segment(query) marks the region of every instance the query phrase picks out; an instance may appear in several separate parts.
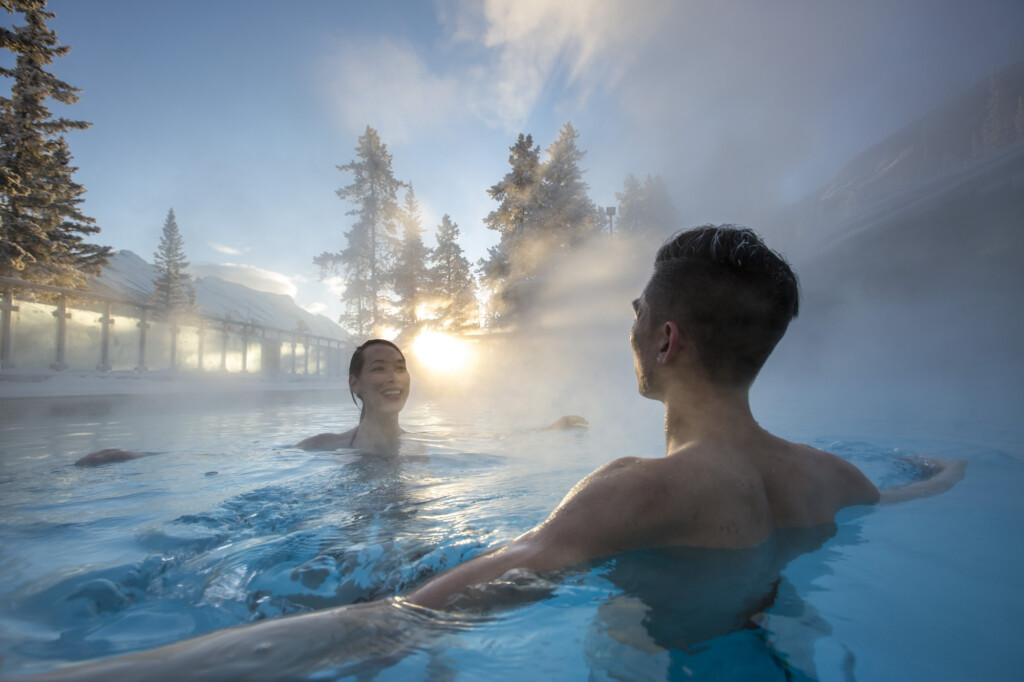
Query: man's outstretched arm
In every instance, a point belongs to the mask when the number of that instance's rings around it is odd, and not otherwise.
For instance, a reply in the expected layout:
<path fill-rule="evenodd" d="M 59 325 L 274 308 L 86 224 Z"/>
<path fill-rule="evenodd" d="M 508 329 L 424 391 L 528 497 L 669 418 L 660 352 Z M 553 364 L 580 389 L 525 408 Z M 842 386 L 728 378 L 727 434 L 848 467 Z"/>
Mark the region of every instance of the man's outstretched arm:
<path fill-rule="evenodd" d="M 907 501 L 936 495 L 949 490 L 964 477 L 967 462 L 961 461 L 951 461 L 940 458 L 921 458 L 907 460 L 921 469 L 925 478 L 908 484 L 881 490 L 878 504 L 887 504 Z"/>
<path fill-rule="evenodd" d="M 497 579 L 512 569 L 525 569 L 537 572 L 555 570 L 597 557 L 637 548 L 637 542 L 643 545 L 642 535 L 637 534 L 636 518 L 631 505 L 643 496 L 644 477 L 636 475 L 635 458 L 624 458 L 610 463 L 594 472 L 578 483 L 544 522 L 509 543 L 450 569 L 409 593 L 405 598 L 412 603 L 435 609 L 442 608 L 448 599 L 473 585 Z"/>

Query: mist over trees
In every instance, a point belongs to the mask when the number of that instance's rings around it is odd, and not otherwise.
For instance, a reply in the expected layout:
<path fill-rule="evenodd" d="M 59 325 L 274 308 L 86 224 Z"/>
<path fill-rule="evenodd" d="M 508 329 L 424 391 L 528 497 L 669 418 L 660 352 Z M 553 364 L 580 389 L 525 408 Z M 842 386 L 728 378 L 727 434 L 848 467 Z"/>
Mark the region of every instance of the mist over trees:
<path fill-rule="evenodd" d="M 528 258 L 522 254 L 528 250 L 527 235 L 531 226 L 537 223 L 542 212 L 539 189 L 543 169 L 540 162 L 540 147 L 534 145 L 532 136 L 520 133 L 515 144 L 509 150 L 508 162 L 511 168 L 500 181 L 487 190 L 488 195 L 500 205 L 485 217 L 485 227 L 499 233 L 499 242 L 488 250 L 488 257 L 480 262 L 481 283 L 490 291 L 489 317 L 494 320 L 515 304 L 514 285 L 525 277 L 524 267 Z"/>
<path fill-rule="evenodd" d="M 569 122 L 561 128 L 558 139 L 548 147 L 545 161 L 541 159 L 539 146 L 534 145 L 532 136 L 520 134 L 512 147 L 508 159 L 510 169 L 501 180 L 488 190 L 489 196 L 500 204 L 485 219 L 485 226 L 500 233 L 499 241 L 479 263 L 482 283 L 489 292 L 488 319 L 491 324 L 501 324 L 512 319 L 533 299 L 544 267 L 599 231 L 605 221 L 590 198 L 580 165 L 586 153 L 577 146 L 578 134 Z"/>
<path fill-rule="evenodd" d="M 195 291 L 191 276 L 185 271 L 189 265 L 184 250 L 184 242 L 177 224 L 173 208 L 168 213 L 163 226 L 159 247 L 154 254 L 154 264 L 159 273 L 154 282 L 154 291 L 150 302 L 169 311 L 189 310 L 195 306 Z"/>
<path fill-rule="evenodd" d="M 671 201 L 664 181 L 658 176 L 647 175 L 642 182 L 630 172 L 625 178 L 622 192 L 614 193 L 618 203 L 617 218 L 615 225 L 620 231 L 634 233 L 646 232 L 665 236 L 674 232 L 681 227 L 681 215 Z"/>
<path fill-rule="evenodd" d="M 460 234 L 459 226 L 446 213 L 437 229 L 436 237 L 437 245 L 432 253 L 430 275 L 433 286 L 432 290 L 434 315 L 439 322 L 438 326 L 443 330 L 460 331 L 472 326 L 479 326 L 479 316 L 476 295 L 476 284 L 469 261 L 465 257 L 458 241 Z"/>
<path fill-rule="evenodd" d="M 74 288 L 84 287 L 87 275 L 99 274 L 109 257 L 112 249 L 85 242 L 86 237 L 100 232 L 93 219 L 84 215 L 80 209 L 85 189 L 71 178 L 77 168 L 71 165 L 72 157 L 63 135 L 69 131 L 86 129 L 91 125 L 87 122 L 52 116 L 47 106 L 49 98 L 68 106 L 78 101 L 78 89 L 55 77 L 46 67 L 70 52 L 70 46 L 60 44 L 55 32 L 45 24 L 57 15 L 45 10 L 45 0 L 2 0 L 0 6 L 10 14 L 21 13 L 26 24 L 10 28 L 0 27 L 0 46 L 16 55 L 14 68 L 0 68 L 0 75 L 12 80 L 9 97 L 0 97 L 0 276 L 19 277 L 38 283 Z"/>
<path fill-rule="evenodd" d="M 358 141 L 357 158 L 338 169 L 353 174 L 353 182 L 337 192 L 340 198 L 353 204 L 354 225 L 345 235 L 346 247 L 338 253 L 325 252 L 313 259 L 323 279 L 330 272 L 344 275 L 346 313 L 340 321 L 359 337 L 386 333 L 408 338 L 424 327 L 455 332 L 512 324 L 533 299 L 546 277 L 547 269 L 592 237 L 606 236 L 612 226 L 605 213 L 592 202 L 581 164 L 586 154 L 578 145 L 579 133 L 567 122 L 543 155 L 530 134 L 520 133 L 508 152 L 509 171 L 486 192 L 499 205 L 484 218 L 484 226 L 498 233 L 498 241 L 477 264 L 478 282 L 459 242 L 460 226 L 446 213 L 435 231 L 437 245 L 432 249 L 424 244 L 421 209 L 411 185 L 394 177 L 392 159 L 376 130 L 368 126 Z M 660 177 L 648 175 L 642 182 L 630 173 L 617 197 L 620 231 L 666 235 L 679 228 L 680 218 Z M 407 187 L 402 207 L 398 205 L 398 191 Z"/>
<path fill-rule="evenodd" d="M 396 260 L 394 276 L 394 289 L 397 299 L 394 318 L 399 328 L 408 333 L 414 333 L 419 325 L 421 311 L 429 296 L 430 278 L 427 262 L 431 255 L 431 251 L 422 241 L 423 230 L 419 206 L 411 186 L 406 191 L 404 205 L 400 213 L 399 221 L 402 227 L 402 237 Z"/>

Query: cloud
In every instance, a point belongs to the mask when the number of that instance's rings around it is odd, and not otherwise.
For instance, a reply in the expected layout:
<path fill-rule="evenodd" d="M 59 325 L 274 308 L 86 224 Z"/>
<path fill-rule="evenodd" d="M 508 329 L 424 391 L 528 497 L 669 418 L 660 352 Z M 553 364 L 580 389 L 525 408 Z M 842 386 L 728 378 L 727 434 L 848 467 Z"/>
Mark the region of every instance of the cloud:
<path fill-rule="evenodd" d="M 214 242 L 207 242 L 207 246 L 216 251 L 228 255 L 239 255 L 244 251 Z"/>
<path fill-rule="evenodd" d="M 344 129 L 360 131 L 369 123 L 391 142 L 404 142 L 470 115 L 502 129 L 516 132 L 527 120 L 555 78 L 563 77 L 575 87 L 575 96 L 584 98 L 594 86 L 611 87 L 622 77 L 649 35 L 659 27 L 661 16 L 675 4 L 668 0 L 649 0 L 641 13 L 624 0 L 566 0 L 554 3 L 543 0 L 490 0 L 481 8 L 478 3 L 439 6 L 439 19 L 447 28 L 451 44 L 444 53 L 451 58 L 428 64 L 414 46 L 386 38 L 358 41 L 348 39 L 323 59 L 321 80 L 328 83 L 329 102 Z"/>
<path fill-rule="evenodd" d="M 292 278 L 284 274 L 266 270 L 249 265 L 230 263 L 191 266 L 191 270 L 197 277 L 212 276 L 228 281 L 243 285 L 256 290 L 278 294 L 284 294 L 294 298 L 298 289 Z"/>
<path fill-rule="evenodd" d="M 452 39 L 479 43 L 489 50 L 490 63 L 472 72 L 477 77 L 472 86 L 475 96 L 470 100 L 478 114 L 498 122 L 506 128 L 517 129 L 530 115 L 545 92 L 550 92 L 553 79 L 564 78 L 572 96 L 584 101 L 595 87 L 612 88 L 624 75 L 652 34 L 658 30 L 664 16 L 676 4 L 668 0 L 652 0 L 643 4 L 643 11 L 638 11 L 634 3 L 623 0 L 566 0 L 558 2 L 543 0 L 488 0 L 481 10 L 470 3 L 463 4 L 459 16 L 442 16 L 453 28 Z"/>
<path fill-rule="evenodd" d="M 679 203 L 695 210 L 739 221 L 757 217 L 765 205 L 791 199 L 819 186 L 848 159 L 1007 60 L 1012 31 L 999 30 L 1024 13 L 1007 0 L 982 0 L 981 5 L 941 1 L 935 11 L 925 11 L 937 3 L 871 0 L 861 3 L 686 3 L 673 0 L 653 0 L 638 4 L 630 0 L 467 0 L 439 14 L 452 42 L 463 44 L 475 61 L 459 73 L 467 106 L 479 117 L 523 133 L 550 113 L 591 127 L 607 126 L 601 143 L 590 147 L 639 172 L 662 173 L 672 188 L 680 188 Z M 983 34 L 992 40 L 970 40 L 971 49 L 949 50 L 949 46 Z"/>
<path fill-rule="evenodd" d="M 326 57 L 322 65 L 323 80 L 328 83 L 327 95 L 340 124 L 346 129 L 362 131 L 367 124 L 373 125 L 391 143 L 411 140 L 425 131 L 450 122 L 459 115 L 460 84 L 454 77 L 433 73 L 411 47 L 383 38 L 365 41 L 347 40 Z"/>
<path fill-rule="evenodd" d="M 343 278 L 339 276 L 331 276 L 323 279 L 322 282 L 325 288 L 335 297 L 340 298 L 344 295 L 346 288 L 345 283 Z"/>
<path fill-rule="evenodd" d="M 636 3 L 619 0 L 569 0 L 553 3 L 546 0 L 488 0 L 484 10 L 487 26 L 482 43 L 499 52 L 496 88 L 500 98 L 496 105 L 503 108 L 515 107 L 517 102 L 532 108 L 553 75 L 561 68 L 566 69 L 568 81 L 588 89 L 603 80 L 614 86 L 647 38 L 660 26 L 661 19 L 675 4 L 667 0 L 644 2 L 642 11 L 637 11 Z"/>
<path fill-rule="evenodd" d="M 327 310 L 327 306 L 323 303 L 319 302 L 312 303 L 301 306 L 305 310 L 313 314 L 322 314 Z"/>

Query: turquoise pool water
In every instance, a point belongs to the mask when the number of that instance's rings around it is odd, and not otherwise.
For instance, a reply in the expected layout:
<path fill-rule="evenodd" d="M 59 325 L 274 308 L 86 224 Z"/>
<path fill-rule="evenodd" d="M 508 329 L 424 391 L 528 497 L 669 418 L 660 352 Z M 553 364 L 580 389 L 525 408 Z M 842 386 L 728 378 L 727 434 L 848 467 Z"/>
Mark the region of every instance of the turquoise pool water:
<path fill-rule="evenodd" d="M 401 594 L 437 572 L 521 533 L 545 517 L 578 478 L 618 455 L 655 455 L 663 446 L 656 425 L 626 434 L 617 422 L 572 432 L 494 431 L 495 414 L 414 404 L 403 414 L 409 460 L 375 460 L 350 453 L 307 453 L 287 447 L 304 435 L 345 427 L 357 418 L 345 393 L 320 392 L 217 396 L 181 400 L 165 397 L 0 401 L 0 676 L 31 672 L 166 644 L 223 627 Z M 943 496 L 885 508 L 845 510 L 834 528 L 790 538 L 745 554 L 682 550 L 641 552 L 546 576 L 519 576 L 447 615 L 400 607 L 386 628 L 327 659 L 266 672 L 269 679 L 442 679 L 1017 680 L 1016 635 L 1024 601 L 1019 578 L 1024 561 L 1018 521 L 1024 516 L 1024 466 L 1018 434 L 981 425 L 936 425 L 850 420 L 845 424 L 779 418 L 765 425 L 850 459 L 883 487 L 910 480 L 916 473 L 894 456 L 916 453 L 968 460 L 967 478 Z M 88 469 L 71 466 L 77 455 L 115 445 L 158 453 L 143 459 Z"/>

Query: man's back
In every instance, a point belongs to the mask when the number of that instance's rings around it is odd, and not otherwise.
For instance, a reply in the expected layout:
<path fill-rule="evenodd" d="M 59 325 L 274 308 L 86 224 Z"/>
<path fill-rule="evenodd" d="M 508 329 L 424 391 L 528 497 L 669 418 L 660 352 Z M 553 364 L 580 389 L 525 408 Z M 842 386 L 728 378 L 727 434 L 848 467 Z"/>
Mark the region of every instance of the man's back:
<path fill-rule="evenodd" d="M 878 490 L 858 469 L 837 456 L 780 439 L 762 431 L 756 438 L 691 443 L 663 457 L 653 459 L 623 458 L 601 468 L 578 484 L 540 529 L 554 552 L 563 545 L 585 545 L 587 555 L 598 556 L 648 547 L 684 546 L 718 548 L 754 547 L 780 528 L 805 528 L 831 523 L 838 509 L 855 504 L 870 504 L 878 501 Z"/>

